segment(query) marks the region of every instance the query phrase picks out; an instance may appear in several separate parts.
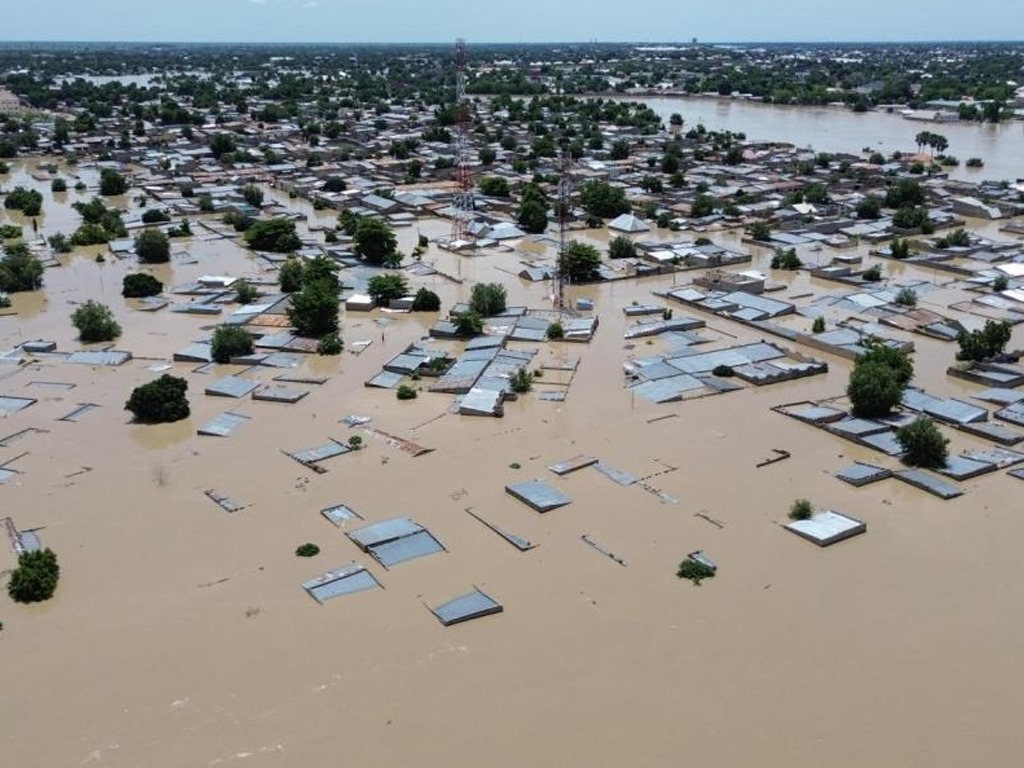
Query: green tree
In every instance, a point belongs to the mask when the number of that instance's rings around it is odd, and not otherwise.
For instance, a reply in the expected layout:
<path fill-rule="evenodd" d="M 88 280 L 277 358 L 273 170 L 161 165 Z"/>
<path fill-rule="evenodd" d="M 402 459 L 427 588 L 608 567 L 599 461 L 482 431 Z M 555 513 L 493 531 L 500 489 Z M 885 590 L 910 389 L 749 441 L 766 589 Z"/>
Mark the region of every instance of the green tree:
<path fill-rule="evenodd" d="M 129 183 L 126 177 L 114 170 L 109 168 L 105 168 L 101 171 L 99 192 L 104 197 L 116 196 L 125 194 L 129 187 Z"/>
<path fill-rule="evenodd" d="M 452 321 L 455 327 L 456 334 L 461 337 L 470 337 L 479 335 L 483 333 L 483 319 L 480 314 L 470 310 L 452 316 Z"/>
<path fill-rule="evenodd" d="M 135 239 L 135 249 L 140 262 L 149 264 L 164 263 L 170 261 L 170 246 L 168 238 L 163 231 L 156 229 L 142 231 Z"/>
<path fill-rule="evenodd" d="M 4 256 L 0 260 L 0 290 L 9 293 L 38 290 L 42 285 L 42 279 L 44 268 L 42 264 L 29 250 L 25 244 L 21 243 L 6 247 Z"/>
<path fill-rule="evenodd" d="M 610 150 L 610 158 L 613 160 L 624 160 L 628 158 L 630 153 L 630 147 L 628 141 L 619 139 L 613 143 Z"/>
<path fill-rule="evenodd" d="M 160 378 L 135 388 L 125 406 L 126 410 L 130 411 L 138 422 L 152 424 L 178 421 L 187 418 L 191 414 L 186 394 L 189 383 L 183 378 L 164 374 Z"/>
<path fill-rule="evenodd" d="M 690 214 L 691 218 L 702 218 L 706 216 L 710 216 L 714 211 L 715 201 L 713 197 L 705 194 L 697 194 L 694 199 L 691 205 Z"/>
<path fill-rule="evenodd" d="M 303 289 L 291 294 L 290 304 L 287 310 L 288 316 L 298 335 L 309 338 L 319 338 L 338 331 L 339 304 L 337 289 L 329 280 L 311 280 L 305 279 Z"/>
<path fill-rule="evenodd" d="M 759 220 L 752 223 L 746 230 L 752 239 L 759 242 L 770 242 L 772 234 L 772 226 L 767 220 Z"/>
<path fill-rule="evenodd" d="M 497 154 L 495 150 L 489 147 L 484 147 L 479 150 L 478 155 L 481 163 L 485 166 L 490 166 L 495 161 Z"/>
<path fill-rule="evenodd" d="M 60 177 L 56 177 L 51 182 L 51 191 L 55 193 L 66 192 L 67 190 L 67 183 L 65 179 Z"/>
<path fill-rule="evenodd" d="M 399 299 L 407 295 L 408 287 L 406 280 L 398 273 L 385 273 L 373 276 L 368 280 L 367 292 L 377 306 L 388 306 L 391 301 Z"/>
<path fill-rule="evenodd" d="M 580 196 L 581 206 L 591 215 L 602 218 L 612 218 L 632 210 L 623 188 L 613 186 L 607 182 L 599 180 L 593 180 L 585 183 L 581 189 Z"/>
<path fill-rule="evenodd" d="M 984 327 L 980 330 L 968 331 L 961 331 L 958 336 L 959 349 L 957 360 L 981 361 L 994 357 L 1003 353 L 1011 337 L 1011 326 L 1005 321 L 986 320 Z"/>
<path fill-rule="evenodd" d="M 478 283 L 472 287 L 470 302 L 470 308 L 475 312 L 485 317 L 499 315 L 506 310 L 507 294 L 505 287 L 498 283 Z"/>
<path fill-rule="evenodd" d="M 19 210 L 25 215 L 31 217 L 40 215 L 43 199 L 42 195 L 38 190 L 28 189 L 21 186 L 17 186 L 8 193 L 4 199 L 4 207 L 9 210 Z"/>
<path fill-rule="evenodd" d="M 60 569 L 55 553 L 50 549 L 46 549 L 24 552 L 19 555 L 17 568 L 12 571 L 8 584 L 8 594 L 15 602 L 28 603 L 45 601 L 52 597 L 59 581 Z"/>
<path fill-rule="evenodd" d="M 784 249 L 780 248 L 776 248 L 771 263 L 771 268 L 775 269 L 790 270 L 795 270 L 802 267 L 803 263 L 798 256 L 795 248 Z"/>
<path fill-rule="evenodd" d="M 565 251 L 560 257 L 560 270 L 570 281 L 578 283 L 595 281 L 599 276 L 599 270 L 601 263 L 600 255 L 595 247 L 578 241 L 572 241 L 566 246 Z"/>
<path fill-rule="evenodd" d="M 507 180 L 503 177 L 497 176 L 487 176 L 480 179 L 478 185 L 482 193 L 487 196 L 494 197 L 509 197 L 510 192 Z"/>
<path fill-rule="evenodd" d="M 283 218 L 257 220 L 245 230 L 244 239 L 249 246 L 255 250 L 279 253 L 289 253 L 298 250 L 301 246 L 301 241 L 297 235 L 294 221 Z"/>
<path fill-rule="evenodd" d="M 134 273 L 124 276 L 123 281 L 122 296 L 126 298 L 140 298 L 152 296 L 160 294 L 163 290 L 163 283 L 152 275 L 145 273 Z"/>
<path fill-rule="evenodd" d="M 623 234 L 614 238 L 609 244 L 609 259 L 633 258 L 636 256 L 636 249 L 635 245 L 631 239 Z"/>
<path fill-rule="evenodd" d="M 254 350 L 254 343 L 252 337 L 241 325 L 219 325 L 214 329 L 211 346 L 211 355 L 216 363 L 227 364 L 232 358 L 241 357 L 252 354 Z"/>
<path fill-rule="evenodd" d="M 856 358 L 847 389 L 847 394 L 851 401 L 855 415 L 866 418 L 877 418 L 888 414 L 901 400 L 905 389 L 913 377 L 913 363 L 904 351 L 872 341 L 867 347 L 867 351 Z"/>
<path fill-rule="evenodd" d="M 920 417 L 911 423 L 897 429 L 895 435 L 904 452 L 903 461 L 910 466 L 938 469 L 945 467 L 948 459 L 948 439 L 944 437 L 932 420 L 924 417 Z"/>
<path fill-rule="evenodd" d="M 141 217 L 141 221 L 146 224 L 161 223 L 170 221 L 170 216 L 166 210 L 158 208 L 149 208 L 144 211 Z"/>
<path fill-rule="evenodd" d="M 111 341 L 121 335 L 121 328 L 108 307 L 93 300 L 89 300 L 74 311 L 71 316 L 72 323 L 79 332 L 79 337 L 82 342 L 96 342 Z"/>
<path fill-rule="evenodd" d="M 917 181 L 910 179 L 901 179 L 888 188 L 885 199 L 885 208 L 898 209 L 906 206 L 913 207 L 922 205 L 925 199 L 924 190 Z"/>
<path fill-rule="evenodd" d="M 392 263 L 397 252 L 397 240 L 391 228 L 384 220 L 377 218 L 360 218 L 353 237 L 356 251 L 362 258 L 371 263 L 376 265 Z"/>
<path fill-rule="evenodd" d="M 526 232 L 532 234 L 541 234 L 546 230 L 548 222 L 547 209 L 544 204 L 536 200 L 524 200 L 520 206 L 517 217 L 517 222 L 521 229 Z"/>
<path fill-rule="evenodd" d="M 441 302 L 440 297 L 434 292 L 422 286 L 415 295 L 411 309 L 416 312 L 421 311 L 435 312 L 440 310 L 441 306 Z"/>
<path fill-rule="evenodd" d="M 215 158 L 220 159 L 224 154 L 233 153 L 237 150 L 237 144 L 234 136 L 229 133 L 217 133 L 210 137 L 208 145 Z"/>

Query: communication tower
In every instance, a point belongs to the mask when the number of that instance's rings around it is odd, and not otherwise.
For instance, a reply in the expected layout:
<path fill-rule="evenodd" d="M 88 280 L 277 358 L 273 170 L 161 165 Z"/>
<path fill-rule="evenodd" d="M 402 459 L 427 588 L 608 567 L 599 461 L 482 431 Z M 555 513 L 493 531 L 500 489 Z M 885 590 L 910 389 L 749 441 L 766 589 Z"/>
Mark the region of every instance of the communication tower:
<path fill-rule="evenodd" d="M 455 179 L 457 187 L 454 197 L 451 238 L 452 243 L 468 240 L 468 226 L 472 218 L 474 207 L 472 178 L 470 169 L 469 146 L 469 132 L 470 110 L 466 94 L 466 45 L 464 39 L 456 39 L 455 59 L 456 78 L 455 109 L 456 130 L 455 141 Z"/>

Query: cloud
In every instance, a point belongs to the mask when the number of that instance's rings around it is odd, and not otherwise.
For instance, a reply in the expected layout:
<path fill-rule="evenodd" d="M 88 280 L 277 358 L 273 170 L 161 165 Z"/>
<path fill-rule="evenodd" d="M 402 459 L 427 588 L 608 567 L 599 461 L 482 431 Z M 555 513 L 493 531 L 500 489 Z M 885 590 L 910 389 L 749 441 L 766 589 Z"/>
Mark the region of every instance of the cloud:
<path fill-rule="evenodd" d="M 251 5 L 263 6 L 267 5 L 267 0 L 248 0 Z"/>

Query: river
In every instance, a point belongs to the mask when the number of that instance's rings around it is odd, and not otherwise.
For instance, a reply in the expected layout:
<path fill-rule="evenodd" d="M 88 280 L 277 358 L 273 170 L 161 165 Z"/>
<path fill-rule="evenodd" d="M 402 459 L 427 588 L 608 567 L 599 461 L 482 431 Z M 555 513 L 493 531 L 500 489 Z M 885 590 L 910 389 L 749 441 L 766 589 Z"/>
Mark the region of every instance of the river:
<path fill-rule="evenodd" d="M 938 133 L 949 139 L 948 153 L 961 159 L 961 166 L 947 169 L 951 178 L 978 181 L 985 179 L 1014 180 L 1024 176 L 1024 130 L 1019 122 L 1008 122 L 997 125 L 969 123 L 937 123 L 908 120 L 900 115 L 881 111 L 858 113 L 836 107 L 783 106 L 750 101 L 699 97 L 655 97 L 625 99 L 645 103 L 667 122 L 672 113 L 679 113 L 684 119 L 684 129 L 703 123 L 708 129 L 744 132 L 749 140 L 769 140 L 782 141 L 824 152 L 859 152 L 866 146 L 887 156 L 896 151 L 917 151 L 914 136 L 923 130 Z M 981 157 L 986 165 L 981 169 L 969 169 L 963 164 L 970 157 Z"/>

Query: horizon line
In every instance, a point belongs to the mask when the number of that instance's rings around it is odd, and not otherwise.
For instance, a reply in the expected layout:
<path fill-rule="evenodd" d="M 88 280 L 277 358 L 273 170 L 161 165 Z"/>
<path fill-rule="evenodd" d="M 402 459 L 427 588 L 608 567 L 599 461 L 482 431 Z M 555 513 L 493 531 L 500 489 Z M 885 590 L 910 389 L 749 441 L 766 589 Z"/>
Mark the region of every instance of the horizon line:
<path fill-rule="evenodd" d="M 789 40 L 702 40 L 698 37 L 691 40 L 663 41 L 651 40 L 619 40 L 590 38 L 583 40 L 545 40 L 497 41 L 479 40 L 467 44 L 473 46 L 565 45 L 679 46 L 722 45 L 901 45 L 942 44 L 946 45 L 989 44 L 1024 46 L 1024 40 L 1020 39 L 894 39 L 890 40 L 870 39 L 827 40 L 823 39 Z M 310 41 L 290 40 L 276 41 L 242 40 L 129 40 L 42 39 L 0 40 L 0 46 L 35 44 L 146 45 L 250 45 L 269 46 L 274 45 L 291 46 L 394 46 L 417 45 L 437 46 L 450 45 L 456 38 L 449 40 L 383 41 Z"/>

